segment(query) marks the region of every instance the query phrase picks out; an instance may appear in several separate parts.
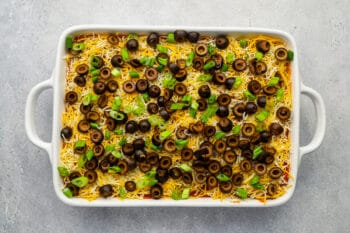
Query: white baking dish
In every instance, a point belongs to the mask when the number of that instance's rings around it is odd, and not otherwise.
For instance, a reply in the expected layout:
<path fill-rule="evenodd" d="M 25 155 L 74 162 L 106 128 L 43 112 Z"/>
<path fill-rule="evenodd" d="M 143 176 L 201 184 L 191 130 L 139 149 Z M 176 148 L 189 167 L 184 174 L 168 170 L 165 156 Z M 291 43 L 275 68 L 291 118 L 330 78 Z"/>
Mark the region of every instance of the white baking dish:
<path fill-rule="evenodd" d="M 69 28 L 63 32 L 59 40 L 55 67 L 52 74 L 51 78 L 36 85 L 29 93 L 26 105 L 25 122 L 27 135 L 32 142 L 39 147 L 45 149 L 49 155 L 52 167 L 54 188 L 59 199 L 69 205 L 75 206 L 106 207 L 129 206 L 157 206 L 218 207 L 264 207 L 281 205 L 290 199 L 294 191 L 296 185 L 298 166 L 303 156 L 304 155 L 313 151 L 320 145 L 324 137 L 326 120 L 325 106 L 321 96 L 314 90 L 303 85 L 299 76 L 298 65 L 298 52 L 294 39 L 287 33 L 280 31 L 267 29 L 249 28 L 225 28 L 213 27 L 209 28 L 185 27 L 148 27 L 100 25 L 82 25 Z M 177 29 L 181 29 L 211 34 L 228 34 L 237 35 L 264 34 L 279 37 L 286 41 L 288 45 L 294 52 L 294 60 L 292 63 L 292 75 L 293 105 L 292 118 L 291 141 L 291 174 L 295 179 L 289 179 L 291 187 L 285 195 L 273 200 L 268 200 L 265 204 L 256 200 L 243 200 L 238 203 L 231 200 L 193 199 L 178 201 L 166 199 L 162 200 L 131 200 L 105 199 L 98 199 L 90 202 L 84 199 L 76 198 L 67 198 L 62 192 L 63 184 L 56 168 L 59 162 L 59 153 L 61 145 L 60 133 L 61 127 L 61 114 L 64 108 L 64 84 L 66 63 L 64 59 L 66 51 L 65 48 L 65 36 L 89 32 L 148 32 L 152 31 L 165 32 L 173 31 Z M 51 142 L 45 142 L 38 137 L 34 122 L 35 107 L 37 99 L 41 92 L 48 88 L 53 88 L 53 129 Z M 312 99 L 316 112 L 316 131 L 311 141 L 308 145 L 299 147 L 300 117 L 300 97 L 302 93 Z"/>

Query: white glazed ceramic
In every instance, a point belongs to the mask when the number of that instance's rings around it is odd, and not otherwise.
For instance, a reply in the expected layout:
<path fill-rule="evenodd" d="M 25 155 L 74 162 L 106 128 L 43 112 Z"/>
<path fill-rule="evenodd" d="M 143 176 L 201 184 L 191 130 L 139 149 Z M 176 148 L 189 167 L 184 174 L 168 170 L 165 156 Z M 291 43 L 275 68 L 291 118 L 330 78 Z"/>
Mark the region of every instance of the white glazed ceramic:
<path fill-rule="evenodd" d="M 26 105 L 25 120 L 26 133 L 30 140 L 37 146 L 46 150 L 49 155 L 52 167 L 54 188 L 59 199 L 68 205 L 77 206 L 100 207 L 143 206 L 176 206 L 199 207 L 268 207 L 281 205 L 288 201 L 291 197 L 296 186 L 297 174 L 299 163 L 304 155 L 317 149 L 324 138 L 326 122 L 326 117 L 325 106 L 322 97 L 314 90 L 302 84 L 299 76 L 298 63 L 298 51 L 293 37 L 288 33 L 276 30 L 253 28 L 230 28 L 212 27 L 208 28 L 188 27 L 173 27 L 163 26 L 159 27 L 135 26 L 90 25 L 89 25 L 81 25 L 71 27 L 64 31 L 59 40 L 55 67 L 51 76 L 51 78 L 36 85 L 29 93 Z M 65 40 L 66 36 L 89 32 L 149 32 L 153 31 L 162 32 L 169 32 L 177 29 L 183 29 L 189 31 L 197 31 L 201 33 L 216 34 L 229 34 L 235 36 L 263 34 L 279 37 L 286 41 L 289 48 L 294 51 L 294 60 L 292 63 L 292 81 L 293 102 L 291 140 L 291 174 L 295 179 L 289 179 L 291 187 L 283 196 L 273 200 L 268 200 L 265 204 L 256 200 L 243 200 L 238 203 L 227 200 L 214 200 L 205 198 L 197 199 L 192 199 L 177 201 L 169 199 L 157 200 L 136 200 L 98 199 L 90 202 L 86 200 L 78 198 L 67 198 L 62 192 L 63 183 L 56 169 L 59 163 L 59 153 L 61 146 L 60 132 L 61 128 L 61 114 L 64 108 L 64 92 L 65 72 L 66 64 L 64 59 L 66 51 L 65 48 Z M 49 88 L 53 88 L 53 129 L 51 142 L 45 142 L 39 138 L 35 126 L 34 117 L 36 102 L 38 97 L 44 90 Z M 300 147 L 299 143 L 300 123 L 300 98 L 301 94 L 308 96 L 312 101 L 315 107 L 316 113 L 316 128 L 315 133 L 311 141 L 308 145 Z"/>

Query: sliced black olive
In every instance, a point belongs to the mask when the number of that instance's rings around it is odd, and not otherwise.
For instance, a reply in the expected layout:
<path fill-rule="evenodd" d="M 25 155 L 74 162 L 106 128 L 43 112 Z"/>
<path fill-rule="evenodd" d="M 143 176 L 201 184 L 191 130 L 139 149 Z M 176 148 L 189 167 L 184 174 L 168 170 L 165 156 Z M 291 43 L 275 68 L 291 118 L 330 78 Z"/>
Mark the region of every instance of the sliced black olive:
<path fill-rule="evenodd" d="M 158 113 L 158 105 L 154 103 L 151 103 L 147 104 L 147 110 L 150 114 L 154 114 Z"/>
<path fill-rule="evenodd" d="M 221 166 L 219 161 L 213 160 L 211 161 L 210 162 L 208 166 L 208 171 L 212 174 L 216 174 L 220 172 Z"/>
<path fill-rule="evenodd" d="M 120 160 L 117 165 L 118 166 L 122 169 L 121 170 L 120 174 L 123 175 L 127 173 L 129 169 L 128 164 L 129 163 L 125 160 Z"/>
<path fill-rule="evenodd" d="M 103 108 L 107 106 L 108 102 L 108 96 L 103 94 L 104 95 L 100 95 L 98 99 L 97 103 L 100 108 Z"/>
<path fill-rule="evenodd" d="M 146 155 L 145 151 L 141 150 L 136 150 L 135 153 L 134 157 L 137 162 L 145 162 L 146 160 L 147 155 Z"/>
<path fill-rule="evenodd" d="M 124 82 L 123 86 L 123 90 L 127 93 L 131 93 L 135 91 L 136 90 L 136 86 L 134 82 L 130 80 L 129 80 L 125 82 Z"/>
<path fill-rule="evenodd" d="M 84 75 L 88 73 L 89 69 L 89 66 L 86 64 L 81 64 L 77 66 L 75 71 L 80 75 Z"/>
<path fill-rule="evenodd" d="M 269 142 L 269 141 L 271 138 L 271 134 L 267 131 L 263 131 L 260 133 L 261 139 L 261 141 L 265 143 Z"/>
<path fill-rule="evenodd" d="M 275 56 L 277 60 L 282 61 L 287 59 L 288 55 L 288 51 L 284 48 L 278 48 L 275 52 Z"/>
<path fill-rule="evenodd" d="M 164 107 L 165 105 L 166 100 L 164 96 L 159 96 L 157 99 L 157 103 L 159 107 Z"/>
<path fill-rule="evenodd" d="M 146 40 L 148 45 L 154 48 L 155 48 L 158 43 L 159 45 L 159 37 L 157 33 L 153 32 L 151 32 L 147 37 L 147 39 Z"/>
<path fill-rule="evenodd" d="M 243 139 L 239 140 L 239 142 L 238 147 L 243 150 L 245 149 L 249 149 L 250 145 L 250 141 L 247 139 Z"/>
<path fill-rule="evenodd" d="M 221 68 L 223 64 L 223 57 L 219 54 L 213 54 L 211 57 L 211 59 L 215 61 L 215 67 L 213 67 L 217 70 L 221 69 Z"/>
<path fill-rule="evenodd" d="M 245 106 L 245 112 L 247 112 L 249 114 L 254 114 L 257 110 L 257 105 L 253 102 L 247 102 Z"/>
<path fill-rule="evenodd" d="M 84 176 L 88 178 L 88 183 L 91 184 L 95 182 L 97 178 L 97 173 L 93 170 L 89 170 L 85 172 L 84 175 Z"/>
<path fill-rule="evenodd" d="M 207 109 L 207 102 L 206 100 L 201 98 L 201 99 L 196 100 L 198 104 L 198 111 L 203 111 Z"/>
<path fill-rule="evenodd" d="M 151 81 L 155 80 L 158 76 L 158 71 L 154 68 L 150 67 L 152 68 L 147 68 L 144 75 L 146 79 L 147 79 Z"/>
<path fill-rule="evenodd" d="M 168 156 L 162 156 L 159 161 L 159 167 L 163 169 L 169 169 L 171 167 L 172 163 L 172 159 Z"/>
<path fill-rule="evenodd" d="M 76 76 L 74 79 L 74 81 L 78 86 L 83 87 L 86 85 L 86 80 L 84 76 Z"/>
<path fill-rule="evenodd" d="M 264 108 L 266 105 L 266 96 L 259 96 L 257 100 L 257 103 L 259 107 Z"/>
<path fill-rule="evenodd" d="M 85 163 L 85 168 L 89 170 L 95 170 L 98 166 L 98 160 L 95 158 L 93 158 Z"/>
<path fill-rule="evenodd" d="M 72 171 L 74 172 L 71 172 L 69 176 L 69 180 L 71 181 L 76 178 L 81 177 L 81 176 L 80 172 L 76 171 Z"/>
<path fill-rule="evenodd" d="M 253 152 L 249 149 L 244 149 L 243 151 L 242 149 L 241 156 L 242 156 L 248 159 L 252 159 L 253 157 Z"/>
<path fill-rule="evenodd" d="M 100 76 L 102 79 L 106 79 L 110 78 L 111 74 L 111 70 L 107 67 L 105 67 L 101 69 L 100 72 Z"/>
<path fill-rule="evenodd" d="M 268 96 L 275 94 L 277 90 L 277 88 L 273 86 L 267 86 L 263 87 L 263 91 L 266 95 L 270 95 Z"/>
<path fill-rule="evenodd" d="M 240 173 L 235 173 L 237 174 L 233 174 L 232 181 L 235 186 L 240 186 L 242 184 L 243 180 L 244 179 L 242 174 Z"/>
<path fill-rule="evenodd" d="M 221 172 L 222 173 L 227 176 L 230 177 L 232 176 L 232 167 L 230 165 L 226 165 L 220 168 L 222 169 L 220 170 Z"/>
<path fill-rule="evenodd" d="M 225 82 L 225 85 L 226 89 L 231 90 L 235 82 L 235 78 L 231 77 L 233 78 L 227 78 Z"/>
<path fill-rule="evenodd" d="M 210 137 L 214 136 L 216 132 L 216 128 L 213 126 L 205 126 L 203 130 L 204 136 L 209 137 Z"/>
<path fill-rule="evenodd" d="M 244 123 L 242 127 L 242 133 L 245 137 L 249 137 L 253 136 L 256 131 L 255 129 L 255 125 L 251 123 Z"/>
<path fill-rule="evenodd" d="M 135 150 L 134 146 L 132 146 L 134 145 L 130 143 L 126 143 L 122 146 L 122 150 L 123 154 L 128 155 L 126 156 L 130 156 L 134 154 Z"/>
<path fill-rule="evenodd" d="M 195 181 L 199 184 L 201 184 L 205 183 L 205 182 L 207 178 L 205 173 L 203 172 L 198 172 L 197 174 L 196 172 L 194 177 Z"/>
<path fill-rule="evenodd" d="M 258 81 L 254 80 L 253 80 L 249 82 L 248 85 L 248 89 L 251 93 L 255 94 L 255 95 L 259 93 L 261 89 L 261 85 Z"/>
<path fill-rule="evenodd" d="M 159 137 L 159 136 L 158 132 L 156 135 L 155 133 L 152 137 L 152 143 L 156 146 L 160 146 L 162 142 Z"/>
<path fill-rule="evenodd" d="M 98 113 L 94 111 L 89 111 L 91 112 L 88 112 L 86 116 L 87 120 L 94 122 L 99 121 L 100 117 Z"/>
<path fill-rule="evenodd" d="M 129 39 L 126 44 L 126 48 L 130 51 L 136 51 L 138 48 L 139 44 L 137 40 L 135 39 Z"/>
<path fill-rule="evenodd" d="M 283 172 L 281 168 L 277 167 L 273 167 L 269 170 L 268 174 L 272 179 L 276 179 L 280 178 L 283 174 Z"/>
<path fill-rule="evenodd" d="M 256 165 L 255 163 L 254 169 L 255 173 L 260 176 L 264 175 L 264 173 L 265 175 L 267 171 L 267 167 L 266 164 L 262 163 L 257 163 Z"/>
<path fill-rule="evenodd" d="M 178 63 L 172 62 L 168 64 L 169 70 L 174 74 L 178 73 L 180 70 L 179 66 L 176 64 Z"/>
<path fill-rule="evenodd" d="M 216 140 L 214 144 L 214 147 L 217 152 L 221 154 L 222 153 L 226 150 L 226 144 L 224 140 L 220 139 L 218 140 Z"/>
<path fill-rule="evenodd" d="M 168 88 L 166 88 L 162 91 L 164 91 L 164 94 L 163 94 L 166 101 L 168 101 L 172 98 L 173 94 L 173 91 Z"/>
<path fill-rule="evenodd" d="M 191 31 L 193 32 L 188 32 L 187 35 L 187 39 L 192 43 L 197 43 L 197 42 L 199 39 L 199 33 L 197 32 Z"/>
<path fill-rule="evenodd" d="M 203 98 L 209 98 L 211 94 L 211 91 L 209 86 L 207 85 L 203 85 L 199 87 L 198 92 L 199 96 Z"/>
<path fill-rule="evenodd" d="M 119 42 L 119 40 L 117 36 L 115 35 L 109 35 L 107 38 L 108 42 L 113 45 L 117 45 Z"/>
<path fill-rule="evenodd" d="M 106 86 L 103 82 L 97 81 L 99 82 L 97 82 L 93 85 L 93 89 L 96 94 L 103 94 L 105 92 Z"/>
<path fill-rule="evenodd" d="M 218 186 L 218 181 L 214 175 L 210 175 L 210 177 L 209 175 L 206 181 L 207 187 L 207 189 L 211 189 L 214 188 Z"/>
<path fill-rule="evenodd" d="M 149 171 L 150 169 L 151 171 L 152 165 L 146 162 L 140 162 L 139 164 L 139 168 L 141 172 L 145 173 Z"/>
<path fill-rule="evenodd" d="M 99 144 L 103 141 L 104 137 L 104 136 L 101 130 L 95 129 L 94 129 L 91 134 L 90 137 L 91 141 L 96 144 Z"/>
<path fill-rule="evenodd" d="M 185 80 L 186 80 L 187 76 L 187 72 L 186 69 L 182 69 L 180 70 L 174 75 L 175 79 L 179 82 L 181 82 Z"/>
<path fill-rule="evenodd" d="M 143 93 L 147 92 L 148 88 L 148 81 L 145 79 L 138 79 L 138 81 L 136 83 L 136 88 L 139 93 Z"/>
<path fill-rule="evenodd" d="M 191 173 L 187 172 L 185 172 L 182 174 L 182 178 L 185 184 L 191 184 L 193 182 L 193 178 Z"/>
<path fill-rule="evenodd" d="M 181 156 L 182 160 L 187 161 L 188 161 L 192 160 L 193 156 L 193 150 L 189 148 L 186 148 L 181 151 Z"/>
<path fill-rule="evenodd" d="M 218 125 L 223 132 L 228 132 L 232 130 L 233 125 L 232 121 L 227 118 L 221 118 L 219 121 Z"/>
<path fill-rule="evenodd" d="M 215 84 L 220 85 L 224 84 L 226 80 L 226 76 L 225 74 L 221 72 L 217 72 L 213 77 L 213 79 L 212 79 Z"/>
<path fill-rule="evenodd" d="M 118 85 L 117 81 L 113 80 L 109 80 L 106 85 L 107 86 L 107 90 L 111 93 L 113 93 L 117 90 L 118 86 Z"/>
<path fill-rule="evenodd" d="M 201 57 L 205 56 L 208 52 L 208 50 L 207 45 L 203 44 L 199 44 L 195 47 L 195 51 L 197 55 Z"/>
<path fill-rule="evenodd" d="M 187 87 L 182 83 L 176 83 L 174 88 L 174 92 L 178 95 L 180 96 L 184 96 L 185 95 L 187 91 Z"/>
<path fill-rule="evenodd" d="M 249 68 L 250 72 L 251 72 L 256 75 L 260 75 L 266 73 L 267 69 L 267 67 L 266 63 L 261 61 L 257 61 L 257 59 L 256 58 L 252 59 L 249 63 Z"/>
<path fill-rule="evenodd" d="M 185 139 L 189 136 L 186 134 L 187 128 L 180 126 L 176 131 L 176 137 L 179 139 Z"/>
<path fill-rule="evenodd" d="M 125 131 L 128 133 L 135 133 L 138 129 L 138 125 L 136 121 L 132 120 L 131 120 L 127 122 L 126 121 L 125 127 Z"/>
<path fill-rule="evenodd" d="M 155 178 L 159 181 L 157 182 L 164 183 L 168 180 L 169 176 L 169 174 L 168 170 L 159 168 L 157 168 L 156 172 L 156 176 Z"/>
<path fill-rule="evenodd" d="M 284 120 L 288 120 L 290 117 L 291 113 L 289 109 L 289 108 L 283 106 L 278 109 L 276 114 L 279 119 Z"/>
<path fill-rule="evenodd" d="M 239 59 L 235 59 L 232 65 L 232 68 L 237 71 L 239 71 L 237 72 L 243 71 L 247 68 L 247 64 L 245 60 L 244 59 L 238 58 Z"/>
<path fill-rule="evenodd" d="M 84 114 L 86 114 L 91 110 L 92 106 L 92 104 L 86 105 L 83 104 L 83 102 L 80 106 L 80 112 Z"/>
<path fill-rule="evenodd" d="M 207 159 L 213 155 L 213 148 L 208 146 L 204 146 L 202 147 L 198 150 L 195 151 L 194 154 L 197 159 L 203 160 Z"/>
<path fill-rule="evenodd" d="M 227 146 L 233 148 L 238 146 L 239 144 L 239 136 L 231 135 L 226 138 L 226 142 Z"/>
<path fill-rule="evenodd" d="M 258 41 L 256 44 L 256 46 L 257 50 L 263 53 L 265 53 L 269 51 L 270 47 L 270 42 L 266 40 L 260 40 L 262 41 Z"/>
<path fill-rule="evenodd" d="M 158 166 L 159 162 L 159 155 L 155 152 L 149 152 L 148 154 L 147 152 L 146 161 L 150 164 L 156 166 Z"/>
<path fill-rule="evenodd" d="M 164 108 L 161 108 L 159 111 L 160 116 L 166 121 L 170 119 L 170 115 L 168 111 Z"/>
<path fill-rule="evenodd" d="M 118 112 L 124 116 L 119 118 L 123 118 L 121 119 L 115 120 L 117 124 L 125 124 L 128 120 L 128 115 L 125 113 L 120 111 Z"/>
<path fill-rule="evenodd" d="M 76 92 L 74 91 L 70 91 L 66 93 L 65 98 L 65 102 L 66 102 L 72 105 L 73 104 L 76 102 L 77 102 L 78 98 L 78 96 Z"/>
<path fill-rule="evenodd" d="M 102 57 L 98 56 L 93 56 L 92 59 L 92 61 L 90 61 L 94 64 L 93 66 L 98 69 L 99 69 L 104 65 L 104 61 Z"/>
<path fill-rule="evenodd" d="M 68 183 L 66 186 L 66 188 L 68 188 L 72 191 L 73 195 L 74 196 L 78 196 L 79 194 L 79 187 L 77 187 L 71 183 Z"/>
<path fill-rule="evenodd" d="M 151 85 L 149 88 L 148 93 L 151 98 L 157 98 L 160 94 L 161 90 L 160 89 L 157 85 Z"/>
<path fill-rule="evenodd" d="M 93 148 L 93 153 L 95 157 L 98 157 L 104 154 L 104 149 L 103 145 L 99 144 L 101 145 L 94 145 Z"/>
<path fill-rule="evenodd" d="M 130 62 L 129 62 L 132 67 L 137 68 L 141 67 L 142 65 L 139 59 L 133 58 L 135 59 L 131 59 Z"/>
<path fill-rule="evenodd" d="M 267 188 L 267 191 L 268 195 L 272 196 L 276 194 L 277 193 L 278 185 L 274 184 L 269 184 Z"/>
<path fill-rule="evenodd" d="M 193 133 L 201 133 L 203 131 L 204 125 L 201 121 L 199 121 L 195 123 L 191 123 L 189 126 L 189 130 Z"/>
<path fill-rule="evenodd" d="M 105 185 L 104 185 L 99 188 L 100 197 L 101 196 L 105 198 L 110 197 L 108 196 L 112 196 L 113 192 L 113 187 L 109 184 Z"/>
<path fill-rule="evenodd" d="M 126 181 L 124 186 L 125 188 L 128 192 L 132 192 L 136 190 L 136 183 L 133 181 Z"/>
<path fill-rule="evenodd" d="M 226 49 L 228 47 L 229 43 L 229 42 L 228 38 L 224 35 L 220 35 L 216 37 L 216 47 L 220 49 Z"/>
<path fill-rule="evenodd" d="M 145 147 L 145 143 L 144 139 L 140 138 L 137 138 L 139 139 L 135 139 L 133 142 L 133 145 L 136 150 L 141 149 L 143 149 Z"/>
<path fill-rule="evenodd" d="M 100 170 L 104 173 L 109 171 L 108 170 L 110 166 L 110 164 L 108 160 L 106 159 L 108 158 L 105 158 L 101 160 L 100 159 L 99 166 Z"/>
<path fill-rule="evenodd" d="M 162 197 L 163 193 L 162 185 L 161 187 L 159 184 L 155 184 L 157 185 L 152 186 L 150 192 L 152 198 L 155 199 L 160 199 Z"/>
<path fill-rule="evenodd" d="M 249 172 L 252 168 L 252 164 L 250 160 L 244 159 L 246 160 L 242 160 L 239 165 L 241 170 L 241 171 L 245 172 Z"/>
<path fill-rule="evenodd" d="M 217 103 L 221 106 L 227 106 L 229 105 L 231 101 L 231 97 L 227 94 L 220 94 L 217 99 Z"/>
<path fill-rule="evenodd" d="M 68 140 L 72 137 L 73 133 L 73 132 L 72 128 L 67 126 L 68 127 L 65 127 L 62 129 L 60 134 L 63 139 L 67 139 Z"/>
<path fill-rule="evenodd" d="M 125 160 L 127 162 L 128 166 L 128 170 L 130 171 L 135 169 L 137 165 L 137 163 L 135 159 L 136 158 L 130 157 L 126 157 Z"/>
<path fill-rule="evenodd" d="M 115 157 L 112 153 L 108 153 L 107 158 L 107 159 L 111 166 L 112 165 L 116 165 L 119 161 L 119 159 Z"/>
<path fill-rule="evenodd" d="M 88 131 L 91 127 L 89 121 L 85 120 L 81 120 L 78 124 L 78 131 L 84 133 L 88 132 Z"/>
<path fill-rule="evenodd" d="M 229 181 L 227 182 L 220 182 L 219 184 L 219 188 L 222 193 L 230 193 L 233 187 L 232 183 Z"/>
<path fill-rule="evenodd" d="M 202 69 L 204 65 L 204 63 L 203 58 L 199 57 L 195 57 L 193 60 L 193 68 L 197 70 L 202 70 Z"/>
<path fill-rule="evenodd" d="M 165 109 L 168 113 L 172 113 L 176 111 L 176 110 L 171 109 L 172 104 L 174 104 L 174 101 L 170 100 L 166 102 L 165 105 Z"/>
<path fill-rule="evenodd" d="M 176 41 L 181 43 L 186 41 L 187 36 L 187 32 L 183 30 L 176 30 L 174 33 L 174 37 Z"/>
<path fill-rule="evenodd" d="M 243 103 L 240 103 L 236 104 L 233 108 L 233 114 L 238 118 L 242 118 L 243 116 L 244 111 L 245 113 L 245 105 Z"/>
<path fill-rule="evenodd" d="M 229 164 L 233 164 L 236 161 L 237 157 L 237 156 L 234 151 L 230 150 L 226 151 L 225 152 L 223 158 L 225 162 Z"/>
<path fill-rule="evenodd" d="M 200 172 L 205 172 L 208 164 L 207 165 L 204 161 L 200 160 L 195 160 L 194 162 L 193 160 L 192 167 L 195 170 L 193 171 Z"/>
<path fill-rule="evenodd" d="M 124 65 L 124 61 L 121 55 L 114 55 L 111 59 L 111 63 L 113 67 L 122 67 Z"/>
<path fill-rule="evenodd" d="M 278 123 L 271 123 L 269 127 L 269 129 L 272 135 L 281 135 L 279 134 L 283 133 L 284 130 L 282 126 Z"/>
<path fill-rule="evenodd" d="M 261 141 L 261 137 L 260 133 L 256 131 L 253 135 L 253 136 L 250 137 L 251 143 L 256 145 L 260 143 Z"/>
<path fill-rule="evenodd" d="M 170 153 L 175 152 L 176 150 L 176 148 L 175 141 L 171 139 L 167 139 L 163 144 L 163 146 L 165 150 L 166 151 Z"/>
<path fill-rule="evenodd" d="M 170 169 L 169 173 L 170 177 L 174 179 L 178 179 L 181 178 L 182 174 L 182 173 L 181 169 L 177 167 L 172 167 L 174 168 Z"/>

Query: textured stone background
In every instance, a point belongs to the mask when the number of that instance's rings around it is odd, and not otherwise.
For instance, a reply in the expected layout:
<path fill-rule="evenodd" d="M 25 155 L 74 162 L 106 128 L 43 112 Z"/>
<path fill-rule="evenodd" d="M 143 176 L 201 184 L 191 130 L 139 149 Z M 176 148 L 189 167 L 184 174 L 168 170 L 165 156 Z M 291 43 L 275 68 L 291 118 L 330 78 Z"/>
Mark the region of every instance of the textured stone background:
<path fill-rule="evenodd" d="M 0 5 L 0 82 L 1 86 L 0 113 L 0 232 L 9 232 L 177 232 L 350 232 L 350 154 L 349 134 L 350 107 L 350 68 L 349 63 L 350 39 L 350 2 L 346 0 L 327 1 L 323 0 L 286 0 L 206 1 L 190 2 L 186 0 L 170 1 L 85 1 L 69 1 L 1 0 Z M 181 25 L 204 26 L 251 26 L 281 29 L 289 32 L 294 36 L 299 47 L 300 73 L 304 83 L 314 88 L 322 94 L 327 106 L 327 132 L 324 142 L 318 150 L 304 158 L 300 167 L 297 187 L 294 196 L 286 205 L 275 208 L 256 209 L 226 208 L 75 208 L 64 205 L 56 198 L 53 189 L 50 163 L 46 152 L 32 145 L 27 139 L 24 129 L 24 110 L 26 97 L 30 89 L 36 84 L 48 78 L 53 68 L 58 37 L 65 28 L 73 24 L 99 23 L 127 25 Z M 50 140 L 52 113 L 52 91 L 47 91 L 40 96 L 36 117 L 40 134 L 46 140 Z M 304 145 L 310 140 L 314 127 L 314 112 L 310 100 L 303 98 L 302 107 L 301 141 Z"/>

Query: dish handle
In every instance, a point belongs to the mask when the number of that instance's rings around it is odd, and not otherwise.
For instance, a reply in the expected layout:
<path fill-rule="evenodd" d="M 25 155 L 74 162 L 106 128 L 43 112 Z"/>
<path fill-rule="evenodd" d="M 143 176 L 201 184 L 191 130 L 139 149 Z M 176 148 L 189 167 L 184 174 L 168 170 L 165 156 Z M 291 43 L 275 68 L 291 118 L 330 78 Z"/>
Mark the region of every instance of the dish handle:
<path fill-rule="evenodd" d="M 313 89 L 304 85 L 305 84 L 301 84 L 301 94 L 305 95 L 311 99 L 315 107 L 316 115 L 316 127 L 313 138 L 312 139 L 307 145 L 300 147 L 300 161 L 303 156 L 317 149 L 320 145 L 323 140 L 325 134 L 326 124 L 326 113 L 324 101 L 319 93 Z"/>
<path fill-rule="evenodd" d="M 37 133 L 34 116 L 36 107 L 37 100 L 39 96 L 44 90 L 48 89 L 53 88 L 53 79 L 51 78 L 49 79 L 44 81 L 38 84 L 31 89 L 28 95 L 26 104 L 25 113 L 25 127 L 27 136 L 33 144 L 45 150 L 46 150 L 49 155 L 50 161 L 51 163 L 51 151 L 52 143 L 43 141 L 38 135 Z"/>

